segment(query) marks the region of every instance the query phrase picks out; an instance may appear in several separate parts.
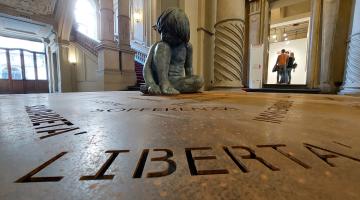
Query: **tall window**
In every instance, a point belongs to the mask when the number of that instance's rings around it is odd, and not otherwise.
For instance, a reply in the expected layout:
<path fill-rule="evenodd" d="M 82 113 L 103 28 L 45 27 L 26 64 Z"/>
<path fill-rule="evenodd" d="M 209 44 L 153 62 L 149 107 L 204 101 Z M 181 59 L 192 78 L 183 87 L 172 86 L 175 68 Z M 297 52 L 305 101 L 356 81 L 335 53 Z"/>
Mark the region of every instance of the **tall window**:
<path fill-rule="evenodd" d="M 27 80 L 34 80 L 36 79 L 35 70 L 34 56 L 33 53 L 25 51 L 24 54 L 24 58 L 25 72 L 25 76 Z"/>
<path fill-rule="evenodd" d="M 21 59 L 20 50 L 10 50 L 9 52 L 10 58 L 11 70 L 12 80 L 22 80 L 22 76 Z"/>
<path fill-rule="evenodd" d="M 45 49 L 43 43 L 31 41 L 12 38 L 4 37 L 0 36 L 0 79 L 23 80 L 47 80 L 47 69 Z"/>
<path fill-rule="evenodd" d="M 0 71 L 1 69 L 0 74 L 0 79 L 8 79 L 8 70 L 7 61 L 6 50 L 0 49 Z"/>
<path fill-rule="evenodd" d="M 77 28 L 78 31 L 91 38 L 95 40 L 97 40 L 97 12 L 96 5 L 94 0 L 77 0 L 75 7 L 75 17 Z"/>

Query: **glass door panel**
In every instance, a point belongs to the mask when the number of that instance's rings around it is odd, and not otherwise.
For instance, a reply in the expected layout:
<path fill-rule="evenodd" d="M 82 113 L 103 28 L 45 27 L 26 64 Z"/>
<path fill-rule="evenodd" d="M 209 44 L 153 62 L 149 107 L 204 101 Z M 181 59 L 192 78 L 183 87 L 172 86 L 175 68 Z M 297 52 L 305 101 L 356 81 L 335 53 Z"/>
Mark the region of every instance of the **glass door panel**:
<path fill-rule="evenodd" d="M 46 63 L 45 54 L 36 54 L 37 66 L 38 80 L 47 80 L 47 76 Z"/>
<path fill-rule="evenodd" d="M 10 59 L 11 71 L 12 79 L 15 80 L 22 80 L 22 73 L 21 62 L 20 51 L 18 50 L 11 50 L 9 51 L 10 55 Z"/>
<path fill-rule="evenodd" d="M 26 80 L 34 80 L 36 79 L 35 72 L 34 58 L 34 54 L 29 52 L 24 51 L 24 58 L 25 72 L 25 76 Z"/>
<path fill-rule="evenodd" d="M 10 78 L 8 76 L 8 68 L 7 63 L 6 50 L 1 49 L 0 52 L 0 79 L 6 79 Z"/>

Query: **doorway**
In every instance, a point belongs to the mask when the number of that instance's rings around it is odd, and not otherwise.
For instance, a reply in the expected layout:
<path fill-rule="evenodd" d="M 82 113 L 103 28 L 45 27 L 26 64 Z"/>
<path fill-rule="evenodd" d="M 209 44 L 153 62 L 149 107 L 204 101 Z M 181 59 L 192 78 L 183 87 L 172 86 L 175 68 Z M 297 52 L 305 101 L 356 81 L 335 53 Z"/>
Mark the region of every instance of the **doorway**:
<path fill-rule="evenodd" d="M 309 25 L 311 13 L 311 1 L 309 0 L 298 1 L 286 0 L 279 1 L 276 1 L 270 5 L 270 24 L 268 53 L 267 70 L 263 72 L 267 75 L 264 87 L 280 87 L 291 88 L 295 86 L 306 88 L 307 72 L 307 59 L 309 31 Z M 278 66 L 277 60 L 279 55 L 282 54 L 282 50 L 284 50 L 288 57 L 293 57 L 294 61 L 294 65 L 287 65 L 286 73 L 282 73 Z"/>

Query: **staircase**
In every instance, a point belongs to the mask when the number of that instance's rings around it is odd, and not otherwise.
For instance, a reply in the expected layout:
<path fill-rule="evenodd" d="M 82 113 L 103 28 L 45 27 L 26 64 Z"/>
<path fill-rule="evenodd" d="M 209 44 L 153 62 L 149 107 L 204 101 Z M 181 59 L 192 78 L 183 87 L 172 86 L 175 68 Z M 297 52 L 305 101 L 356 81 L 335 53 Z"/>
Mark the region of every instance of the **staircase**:
<path fill-rule="evenodd" d="M 140 89 L 140 85 L 145 84 L 145 82 L 143 76 L 143 64 L 135 59 L 135 70 L 136 74 L 137 82 L 135 86 L 132 86 L 128 87 L 128 90 L 131 91 L 139 91 Z"/>

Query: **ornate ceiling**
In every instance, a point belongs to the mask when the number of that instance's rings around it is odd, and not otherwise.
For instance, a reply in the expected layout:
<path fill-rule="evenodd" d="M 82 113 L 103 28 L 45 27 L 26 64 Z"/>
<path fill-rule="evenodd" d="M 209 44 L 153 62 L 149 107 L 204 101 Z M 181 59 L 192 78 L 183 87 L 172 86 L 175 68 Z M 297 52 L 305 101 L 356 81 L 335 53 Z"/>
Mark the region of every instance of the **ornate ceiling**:
<path fill-rule="evenodd" d="M 49 15 L 53 14 L 57 0 L 1 0 L 0 3 L 1 4 L 14 8 L 17 11 L 29 14 L 45 15 Z"/>

